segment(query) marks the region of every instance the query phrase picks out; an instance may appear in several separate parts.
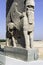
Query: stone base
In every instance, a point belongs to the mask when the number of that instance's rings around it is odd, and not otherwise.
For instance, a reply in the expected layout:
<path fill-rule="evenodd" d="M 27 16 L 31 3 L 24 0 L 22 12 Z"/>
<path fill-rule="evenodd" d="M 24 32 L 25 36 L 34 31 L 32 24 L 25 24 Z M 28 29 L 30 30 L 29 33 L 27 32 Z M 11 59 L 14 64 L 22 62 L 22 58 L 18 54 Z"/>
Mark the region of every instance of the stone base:
<path fill-rule="evenodd" d="M 38 58 L 38 50 L 35 48 L 31 48 L 27 50 L 23 48 L 14 48 L 10 47 L 6 47 L 5 46 L 4 51 L 6 55 L 7 56 L 8 56 L 18 59 L 22 60 L 27 61 L 37 60 Z"/>
<path fill-rule="evenodd" d="M 33 60 L 37 60 L 38 58 L 38 49 L 34 48 L 30 48 L 28 51 L 27 49 L 28 53 L 27 51 L 28 56 L 27 54 L 27 60 L 29 61 Z"/>

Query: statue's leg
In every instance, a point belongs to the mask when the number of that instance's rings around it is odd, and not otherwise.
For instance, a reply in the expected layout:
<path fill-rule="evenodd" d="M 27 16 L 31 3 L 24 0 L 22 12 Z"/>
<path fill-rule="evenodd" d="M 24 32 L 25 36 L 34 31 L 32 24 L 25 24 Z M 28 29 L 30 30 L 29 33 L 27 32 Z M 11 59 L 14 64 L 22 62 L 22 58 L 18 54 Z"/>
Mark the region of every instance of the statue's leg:
<path fill-rule="evenodd" d="M 30 48 L 29 47 L 29 36 L 27 32 L 28 31 L 24 31 L 23 30 L 25 39 L 26 49 Z"/>
<path fill-rule="evenodd" d="M 9 46 L 9 39 L 7 37 L 6 42 L 6 46 Z"/>
<path fill-rule="evenodd" d="M 30 44 L 30 48 L 34 47 L 33 46 L 33 32 L 31 32 L 29 36 Z"/>
<path fill-rule="evenodd" d="M 12 36 L 13 45 L 15 46 L 12 47 L 16 47 L 16 39 Z"/>
<path fill-rule="evenodd" d="M 8 37 L 6 40 L 6 46 L 9 46 L 7 47 L 11 46 L 10 41 L 11 41 Z"/>

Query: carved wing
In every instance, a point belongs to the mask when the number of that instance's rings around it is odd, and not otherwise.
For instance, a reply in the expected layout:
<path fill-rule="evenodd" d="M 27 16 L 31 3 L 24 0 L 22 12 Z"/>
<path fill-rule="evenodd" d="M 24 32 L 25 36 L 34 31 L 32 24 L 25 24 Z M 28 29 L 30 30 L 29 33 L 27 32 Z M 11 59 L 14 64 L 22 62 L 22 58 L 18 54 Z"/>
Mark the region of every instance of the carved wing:
<path fill-rule="evenodd" d="M 21 23 L 20 23 L 20 12 L 23 12 L 24 9 L 24 0 L 14 0 L 13 1 L 11 0 L 11 2 L 10 2 L 10 0 L 7 0 L 7 4 L 8 6 L 7 6 L 7 12 L 6 12 L 6 16 L 7 16 L 6 22 L 7 22 L 7 25 L 9 22 L 10 21 L 10 14 L 11 14 L 11 17 L 13 22 L 13 21 L 16 27 L 16 28 L 20 29 Z M 18 12 L 15 12 L 15 10 L 14 10 L 14 2 L 17 2 L 18 3 Z M 9 2 L 8 1 L 9 1 Z M 11 3 L 12 2 L 12 3 Z M 10 4 L 9 3 L 10 3 Z M 18 13 L 19 12 L 19 13 Z"/>

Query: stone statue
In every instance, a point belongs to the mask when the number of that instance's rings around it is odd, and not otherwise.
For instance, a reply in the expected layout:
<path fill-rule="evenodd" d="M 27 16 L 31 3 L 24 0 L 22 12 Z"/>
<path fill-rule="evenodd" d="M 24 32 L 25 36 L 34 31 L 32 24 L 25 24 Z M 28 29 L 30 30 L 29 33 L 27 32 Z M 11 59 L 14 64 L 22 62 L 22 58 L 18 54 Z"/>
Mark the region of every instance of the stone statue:
<path fill-rule="evenodd" d="M 38 50 L 35 48 L 33 48 L 33 39 L 34 25 L 34 8 L 35 4 L 34 6 L 34 0 L 6 0 L 6 30 L 7 28 L 6 35 L 6 39 L 7 37 L 6 42 L 6 43 L 8 47 L 5 46 L 4 49 L 4 54 L 5 52 L 7 56 L 13 57 L 17 59 L 28 61 L 33 60 L 37 60 L 38 58 Z M 25 49 L 24 50 L 24 48 L 25 48 Z"/>
<path fill-rule="evenodd" d="M 25 33 L 23 34 L 25 34 L 25 38 L 27 38 L 27 40 L 25 39 L 27 41 L 26 44 L 26 48 L 30 47 L 31 49 L 33 46 L 32 47 L 33 43 L 33 37 L 34 25 L 34 1 L 30 0 L 25 0 L 24 5 L 25 3 L 25 10 L 27 18 L 28 24 L 27 25 L 28 27 L 26 31 L 25 29 Z M 32 2 L 31 3 L 31 1 L 32 1 Z M 25 23 L 26 25 L 26 22 Z M 27 35 L 26 36 L 26 34 L 27 34 Z"/>
<path fill-rule="evenodd" d="M 20 42 L 20 44 L 22 40 L 23 39 L 23 40 L 25 39 L 25 42 L 23 42 L 22 43 L 24 43 L 26 48 L 26 49 L 31 48 L 32 48 L 33 42 L 33 37 L 34 23 L 34 4 L 32 0 L 32 4 L 30 0 L 25 0 L 24 3 L 24 12 L 22 12 L 22 13 L 18 11 L 18 3 L 17 2 L 13 2 L 12 8 L 10 12 L 10 19 L 8 20 L 12 20 L 8 23 L 7 27 L 8 25 L 8 30 L 9 32 L 9 28 L 14 27 L 12 29 L 12 33 L 10 30 L 11 38 L 13 40 L 13 44 L 15 48 L 16 46 L 16 44 L 19 43 L 19 40 Z M 20 40 L 20 38 L 22 38 L 22 39 Z M 24 36 L 24 39 L 23 38 L 23 36 Z M 13 35 L 13 33 L 14 33 L 14 34 Z M 7 40 L 8 40 L 8 39 L 7 38 Z"/>
<path fill-rule="evenodd" d="M 10 21 L 8 25 L 7 26 L 7 31 L 8 29 L 7 33 L 8 37 L 7 35 L 7 46 L 10 46 L 16 47 L 16 42 L 15 41 L 16 39 L 14 37 L 14 31 L 15 27 L 13 22 Z M 12 41 L 12 43 L 10 42 L 8 41 Z M 13 45 L 11 45 L 11 44 L 12 44 Z"/>
<path fill-rule="evenodd" d="M 7 43 L 7 46 L 11 46 L 9 45 L 9 36 L 11 36 L 10 41 L 12 40 L 12 43 L 13 43 L 13 47 L 16 47 L 16 43 L 18 43 L 19 39 L 18 38 L 21 37 L 22 35 L 21 35 L 21 32 L 22 32 L 22 22 L 20 20 L 24 16 L 22 15 L 23 14 L 18 11 L 17 7 L 18 7 L 18 5 L 17 2 L 14 2 L 12 6 L 12 10 L 10 11 L 10 19 L 9 19 L 9 23 L 7 24 L 7 30 L 9 31 L 7 33 L 8 36 L 7 36 L 8 38 L 7 38 L 7 42 L 6 43 Z M 12 31 L 9 30 L 11 29 Z M 11 44 L 11 42 L 10 43 Z M 8 33 L 9 33 L 9 34 Z M 21 36 L 20 36 L 21 35 Z"/>

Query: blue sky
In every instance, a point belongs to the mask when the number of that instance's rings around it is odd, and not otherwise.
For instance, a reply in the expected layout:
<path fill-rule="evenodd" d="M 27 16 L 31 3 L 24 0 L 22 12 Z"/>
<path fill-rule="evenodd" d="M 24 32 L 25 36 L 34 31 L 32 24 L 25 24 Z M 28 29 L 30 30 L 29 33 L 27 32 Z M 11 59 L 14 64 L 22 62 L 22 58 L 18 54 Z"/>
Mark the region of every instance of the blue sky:
<path fill-rule="evenodd" d="M 6 0 L 0 0 L 0 39 L 6 38 Z"/>
<path fill-rule="evenodd" d="M 43 40 L 43 0 L 35 0 L 35 22 L 34 35 L 34 39 L 36 39 Z"/>
<path fill-rule="evenodd" d="M 43 0 L 35 0 L 35 22 L 34 35 L 34 39 L 37 40 L 43 40 Z M 6 0 L 0 0 L 0 39 L 3 39 L 4 38 L 5 40 L 6 36 Z"/>

